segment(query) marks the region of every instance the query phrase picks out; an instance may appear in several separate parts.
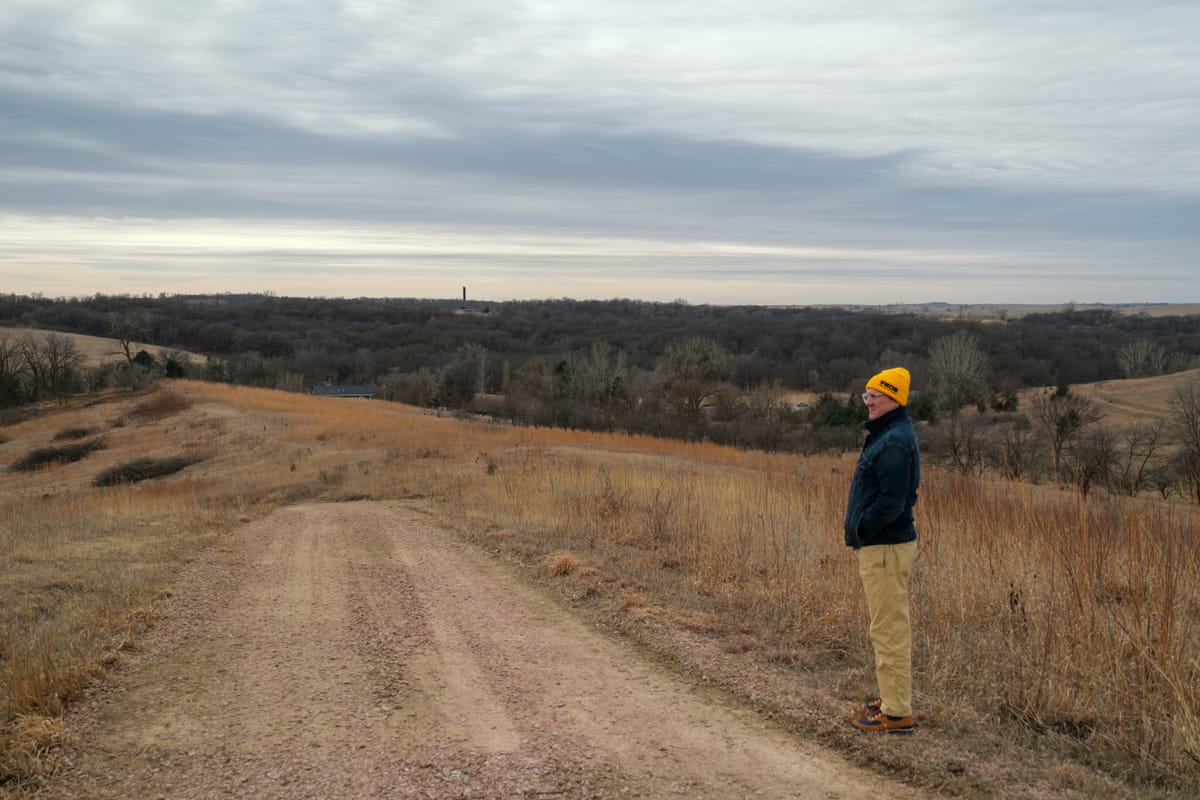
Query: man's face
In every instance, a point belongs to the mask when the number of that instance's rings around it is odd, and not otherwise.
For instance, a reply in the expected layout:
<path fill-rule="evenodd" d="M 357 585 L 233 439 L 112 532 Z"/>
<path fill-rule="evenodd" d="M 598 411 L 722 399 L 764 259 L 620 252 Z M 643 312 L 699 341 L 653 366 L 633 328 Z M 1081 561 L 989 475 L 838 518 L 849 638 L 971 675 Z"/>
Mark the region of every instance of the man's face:
<path fill-rule="evenodd" d="M 867 390 L 862 397 L 868 411 L 868 416 L 869 420 L 874 420 L 883 415 L 899 407 L 899 403 L 894 400 L 890 397 L 872 390 Z"/>

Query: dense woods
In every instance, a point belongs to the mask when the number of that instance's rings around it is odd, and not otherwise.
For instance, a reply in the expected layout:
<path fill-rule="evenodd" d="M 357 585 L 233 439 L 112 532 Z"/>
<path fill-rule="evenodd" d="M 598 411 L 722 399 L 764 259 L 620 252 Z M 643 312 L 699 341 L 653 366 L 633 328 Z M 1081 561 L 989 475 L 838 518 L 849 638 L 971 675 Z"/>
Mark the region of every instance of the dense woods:
<path fill-rule="evenodd" d="M 1074 308 L 985 322 L 875 308 L 716 306 L 618 300 L 601 301 L 551 300 L 492 303 L 410 299 L 287 298 L 268 295 L 144 296 L 104 295 L 76 298 L 0 295 L 0 325 L 112 338 L 113 358 L 86 368 L 68 338 L 0 338 L 0 405 L 11 406 L 106 386 L 136 385 L 163 374 L 304 392 L 328 384 L 371 385 L 377 397 L 440 409 L 484 413 L 519 424 L 617 430 L 799 452 L 854 448 L 866 413 L 857 397 L 864 379 L 883 366 L 906 364 L 915 377 L 910 412 L 922 422 L 922 443 L 929 455 L 968 473 L 993 470 L 1015 479 L 1055 479 L 1073 482 L 1086 492 L 1098 486 L 1125 493 L 1178 491 L 1196 499 L 1200 454 L 1187 452 L 1186 418 L 1197 402 L 1197 391 L 1179 391 L 1176 417 L 1134 429 L 1099 426 L 1094 409 L 1072 386 L 1125 377 L 1143 377 L 1189 369 L 1200 363 L 1200 316 L 1124 315 L 1111 308 Z M 1047 386 L 1021 408 L 1018 392 Z M 188 360 L 187 351 L 209 357 L 203 365 Z"/>

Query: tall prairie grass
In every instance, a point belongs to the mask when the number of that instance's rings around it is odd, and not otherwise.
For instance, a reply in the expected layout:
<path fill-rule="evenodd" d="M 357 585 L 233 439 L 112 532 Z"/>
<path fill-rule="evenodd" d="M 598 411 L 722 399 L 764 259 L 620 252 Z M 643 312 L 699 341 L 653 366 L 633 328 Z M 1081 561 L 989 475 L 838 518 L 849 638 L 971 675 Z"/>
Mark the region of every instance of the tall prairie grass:
<path fill-rule="evenodd" d="M 44 678 L 53 670 L 87 676 L 149 617 L 180 560 L 216 536 L 224 523 L 284 503 L 312 499 L 415 498 L 449 524 L 485 537 L 519 542 L 529 557 L 553 556 L 552 574 L 574 573 L 622 585 L 631 613 L 655 613 L 759 648 L 799 667 L 869 674 L 870 655 L 855 561 L 842 543 L 841 522 L 854 456 L 801 458 L 648 438 L 469 422 L 392 404 L 323 398 L 201 383 L 178 382 L 191 408 L 153 425 L 182 452 L 206 446 L 206 461 L 156 484 L 100 490 L 70 476 L 106 465 L 74 465 L 45 473 L 43 482 L 65 481 L 51 506 L 31 506 L 28 483 L 21 498 L 0 502 L 0 561 L 6 594 L 19 583 L 24 614 L 6 614 L 0 651 L 6 684 L 0 710 L 12 729 L 21 714 L 57 715 L 72 691 Z M 920 552 L 913 590 L 918 710 L 936 713 L 947 729 L 1047 732 L 1077 744 L 1078 757 L 1153 781 L 1200 788 L 1200 565 L 1195 508 L 1147 499 L 1081 498 L 1076 492 L 973 479 L 928 468 L 917 509 Z M 111 431 L 105 459 L 124 459 L 120 429 Z M 97 426 L 94 419 L 67 419 L 59 425 Z M 83 565 L 105 560 L 94 580 Z M 4 450 L 30 438 L 18 430 Z"/>
<path fill-rule="evenodd" d="M 1094 496 L 1086 502 L 1076 493 L 1057 493 L 1022 485 L 986 484 L 940 474 L 926 485 L 924 517 L 929 530 L 923 550 L 927 568 L 918 589 L 924 620 L 925 680 L 950 702 L 966 702 L 982 712 L 997 708 L 1038 730 L 1053 730 L 1074 736 L 1095 755 L 1156 772 L 1188 777 L 1194 783 L 1200 774 L 1200 567 L 1195 509 L 1151 500 Z"/>
<path fill-rule="evenodd" d="M 914 586 L 916 677 L 920 703 L 942 709 L 947 722 L 965 727 L 1009 721 L 1033 731 L 1053 731 L 1079 741 L 1079 753 L 1153 776 L 1167 774 L 1195 784 L 1200 771 L 1200 572 L 1195 508 L 1152 500 L 1095 496 L 1085 503 L 1076 492 L 976 480 L 930 468 L 918 503 L 920 554 Z M 749 466 L 711 451 L 702 459 L 600 458 L 581 452 L 546 451 L 533 458 L 516 456 L 465 484 L 450 510 L 506 528 L 535 528 L 559 549 L 585 546 L 643 552 L 650 567 L 638 575 L 654 589 L 656 565 L 667 574 L 679 570 L 737 626 L 751 625 L 767 645 L 792 653 L 800 645 L 812 656 L 871 663 L 863 632 L 863 606 L 855 565 L 842 544 L 841 526 L 852 460 L 764 458 Z"/>

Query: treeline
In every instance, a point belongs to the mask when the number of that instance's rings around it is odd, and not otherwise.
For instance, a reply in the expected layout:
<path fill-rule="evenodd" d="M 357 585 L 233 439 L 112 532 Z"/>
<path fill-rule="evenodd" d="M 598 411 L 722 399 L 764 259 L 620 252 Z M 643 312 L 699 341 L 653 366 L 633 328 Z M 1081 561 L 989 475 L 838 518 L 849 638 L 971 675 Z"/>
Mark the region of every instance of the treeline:
<path fill-rule="evenodd" d="M 0 334 L 0 409 L 20 406 L 51 399 L 62 401 L 74 395 L 112 387 L 136 388 L 146 386 L 157 377 L 185 377 L 189 374 L 190 356 L 163 350 L 156 356 L 143 349 L 134 351 L 129 341 L 120 342 L 122 350 L 114 350 L 113 355 L 119 357 L 93 365 L 71 337 L 58 332 L 31 331 L 17 336 Z"/>
<path fill-rule="evenodd" d="M 0 341 L 0 404 L 10 405 L 83 387 L 134 383 L 164 373 L 303 392 L 325 383 L 373 385 L 379 397 L 417 405 L 487 413 L 516 423 L 625 431 L 803 452 L 856 447 L 866 413 L 857 397 L 865 378 L 883 366 L 906 364 L 914 375 L 911 414 L 924 421 L 923 442 L 932 457 L 967 471 L 995 470 L 1013 478 L 1071 480 L 1082 487 L 1197 492 L 1185 466 L 1176 462 L 1178 431 L 1132 432 L 1108 442 L 1075 402 L 1072 385 L 1189 369 L 1200 355 L 1200 316 L 1123 315 L 1111 309 L 1064 309 L 988 323 L 874 309 L 695 306 L 684 303 L 555 300 L 491 303 L 404 299 L 285 298 L 270 295 L 142 296 L 106 295 L 70 299 L 0 294 L 0 324 L 113 338 L 117 357 L 93 371 L 68 368 L 50 385 L 38 367 L 36 341 Z M 1018 406 L 1018 391 L 1049 386 L 1046 404 L 1062 413 Z M 1113 478 L 1121 459 L 1142 465 L 1135 477 Z M 182 351 L 203 353 L 205 364 L 188 364 Z M 168 354 L 154 356 L 139 347 L 148 341 Z"/>
<path fill-rule="evenodd" d="M 283 380 L 284 374 L 307 383 L 373 383 L 385 375 L 439 368 L 453 363 L 464 346 L 486 350 L 485 391 L 498 391 L 507 365 L 512 372 L 534 357 L 556 366 L 600 341 L 621 354 L 630 368 L 652 371 L 671 343 L 691 338 L 709 339 L 729 355 L 729 383 L 742 388 L 778 382 L 794 390 L 844 393 L 881 362 L 923 360 L 934 340 L 960 330 L 975 332 L 989 360 L 998 392 L 1033 386 L 1086 383 L 1128 376 L 1130 367 L 1142 374 L 1188 369 L 1200 351 L 1200 316 L 1164 317 L 1121 315 L 1110 309 L 1064 309 L 1055 313 L 1030 315 L 993 324 L 873 310 L 693 305 L 622 300 L 598 301 L 553 300 L 493 303 L 406 299 L 285 298 L 270 295 L 142 296 L 108 295 L 60 299 L 0 294 L 0 324 L 109 337 L 125 334 L 158 347 L 199 352 L 247 373 L 229 377 L 238 382 Z M 1135 363 L 1123 364 L 1118 354 L 1128 347 Z"/>

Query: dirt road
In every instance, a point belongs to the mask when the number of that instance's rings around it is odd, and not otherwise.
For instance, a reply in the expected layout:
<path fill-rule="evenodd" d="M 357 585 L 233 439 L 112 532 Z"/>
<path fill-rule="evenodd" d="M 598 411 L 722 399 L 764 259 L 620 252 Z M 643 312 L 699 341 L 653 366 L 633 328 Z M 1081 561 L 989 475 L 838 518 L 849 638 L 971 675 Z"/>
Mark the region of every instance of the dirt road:
<path fill-rule="evenodd" d="M 68 721 L 72 743 L 59 772 L 36 796 L 46 798 L 721 798 L 859 798 L 915 796 L 774 728 L 756 717 L 688 687 L 626 645 L 594 632 L 483 554 L 433 528 L 399 504 L 363 502 L 286 508 L 247 526 L 186 570 L 143 652 L 112 688 L 83 703 Z"/>

